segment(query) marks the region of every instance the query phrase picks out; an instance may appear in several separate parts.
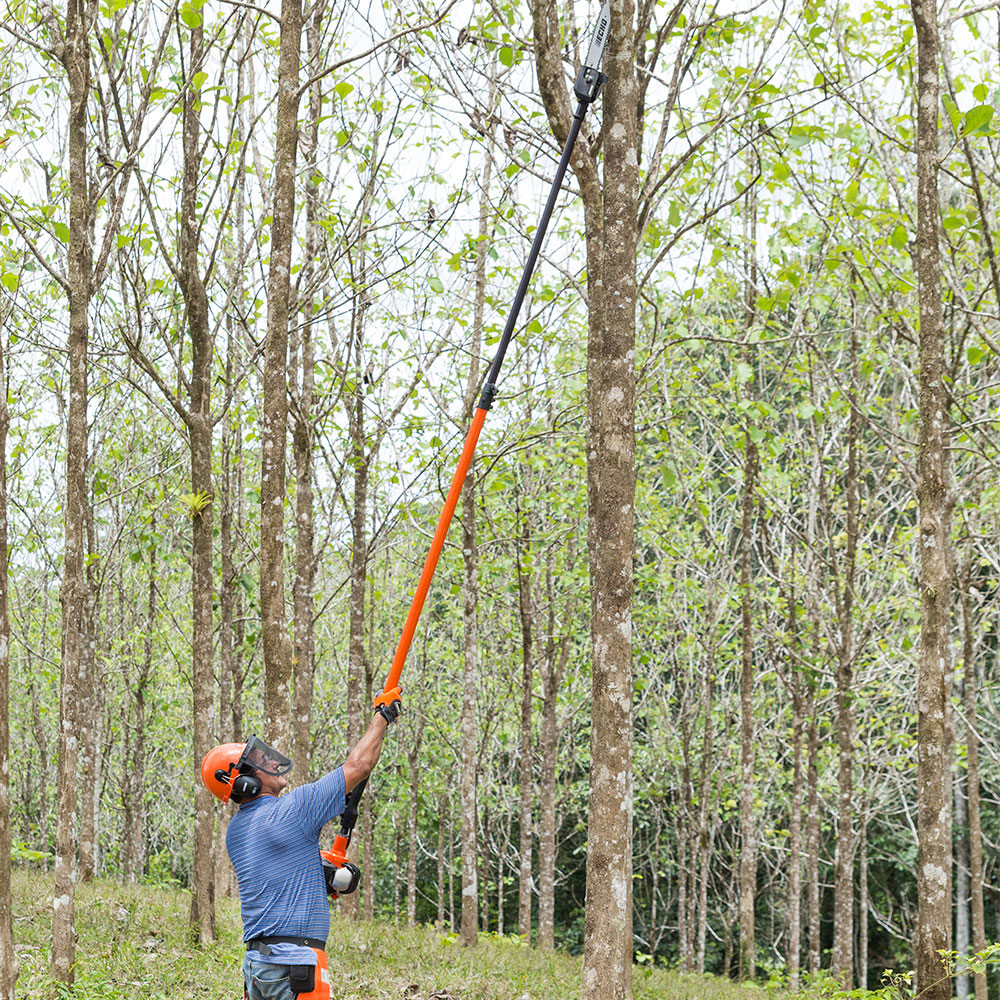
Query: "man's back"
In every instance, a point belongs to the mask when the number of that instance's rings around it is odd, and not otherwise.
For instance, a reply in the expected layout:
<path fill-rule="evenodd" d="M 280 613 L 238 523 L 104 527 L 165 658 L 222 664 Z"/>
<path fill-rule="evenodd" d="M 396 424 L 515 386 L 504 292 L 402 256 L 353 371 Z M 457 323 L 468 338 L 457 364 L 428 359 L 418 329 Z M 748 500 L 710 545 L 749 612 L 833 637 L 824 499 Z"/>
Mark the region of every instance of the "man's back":
<path fill-rule="evenodd" d="M 229 823 L 226 840 L 227 851 L 237 873 L 245 940 L 281 936 L 306 937 L 325 941 L 329 931 L 329 907 L 319 850 L 319 838 L 324 824 L 343 812 L 345 804 L 344 772 L 339 767 L 316 782 L 301 786 L 282 796 L 262 795 L 243 804 Z M 311 964 L 315 959 L 310 949 L 285 943 L 272 945 L 270 954 L 261 959 L 281 964 Z"/>

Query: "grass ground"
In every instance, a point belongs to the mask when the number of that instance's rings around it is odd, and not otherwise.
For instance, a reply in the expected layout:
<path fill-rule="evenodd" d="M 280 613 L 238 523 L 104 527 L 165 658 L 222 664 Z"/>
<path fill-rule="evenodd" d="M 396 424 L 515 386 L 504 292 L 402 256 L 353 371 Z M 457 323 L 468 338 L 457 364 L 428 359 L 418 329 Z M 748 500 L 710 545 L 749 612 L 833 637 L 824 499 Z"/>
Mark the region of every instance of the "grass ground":
<path fill-rule="evenodd" d="M 242 954 L 238 906 L 227 899 L 218 905 L 218 941 L 204 952 L 191 945 L 187 935 L 188 892 L 182 890 L 99 881 L 80 887 L 77 896 L 78 951 L 76 984 L 68 996 L 78 1000 L 182 1000 L 242 1000 L 240 965 Z M 464 949 L 452 938 L 425 927 L 411 929 L 383 923 L 352 923 L 334 918 L 328 950 L 334 1000 L 572 1000 L 580 998 L 582 960 L 562 953 L 547 954 L 512 940 L 484 936 L 476 950 Z M 13 901 L 15 943 L 21 965 L 17 996 L 42 1000 L 59 996 L 47 977 L 51 918 L 51 876 L 21 871 L 15 875 Z M 714 977 L 686 976 L 663 969 L 635 968 L 633 988 L 635 1000 L 768 1000 L 770 994 L 762 987 L 737 985 Z"/>

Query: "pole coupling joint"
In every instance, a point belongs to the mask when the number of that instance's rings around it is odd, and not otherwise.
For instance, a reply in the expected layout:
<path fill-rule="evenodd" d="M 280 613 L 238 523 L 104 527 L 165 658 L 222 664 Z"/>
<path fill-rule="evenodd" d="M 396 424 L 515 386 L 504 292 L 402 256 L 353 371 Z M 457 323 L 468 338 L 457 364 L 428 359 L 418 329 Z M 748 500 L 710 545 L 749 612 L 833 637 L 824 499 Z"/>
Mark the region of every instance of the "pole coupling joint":
<path fill-rule="evenodd" d="M 487 382 L 484 386 L 479 404 L 479 408 L 487 411 L 491 408 L 497 393 L 497 385 L 492 382 Z"/>
<path fill-rule="evenodd" d="M 579 101 L 588 106 L 597 98 L 600 88 L 609 77 L 598 69 L 586 66 L 581 66 L 574 85 L 574 92 Z"/>

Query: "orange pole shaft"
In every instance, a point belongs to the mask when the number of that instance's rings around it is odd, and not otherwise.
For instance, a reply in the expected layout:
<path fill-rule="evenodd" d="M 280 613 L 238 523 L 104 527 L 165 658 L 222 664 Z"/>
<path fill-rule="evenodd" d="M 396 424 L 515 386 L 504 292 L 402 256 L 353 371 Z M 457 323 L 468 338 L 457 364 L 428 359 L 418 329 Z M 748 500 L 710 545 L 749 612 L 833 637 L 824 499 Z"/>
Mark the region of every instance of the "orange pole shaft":
<path fill-rule="evenodd" d="M 383 691 L 388 691 L 398 685 L 400 678 L 435 571 L 464 482 L 471 464 L 487 410 L 477 406 L 464 444 L 462 453 L 451 484 L 404 626 Z"/>

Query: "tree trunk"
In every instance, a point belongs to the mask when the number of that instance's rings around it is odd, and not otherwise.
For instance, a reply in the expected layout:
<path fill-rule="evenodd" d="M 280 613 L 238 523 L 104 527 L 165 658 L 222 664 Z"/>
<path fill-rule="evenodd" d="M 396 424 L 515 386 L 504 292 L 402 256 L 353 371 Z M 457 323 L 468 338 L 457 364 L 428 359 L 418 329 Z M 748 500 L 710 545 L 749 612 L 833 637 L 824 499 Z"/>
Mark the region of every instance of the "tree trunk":
<path fill-rule="evenodd" d="M 393 921 L 397 926 L 399 922 L 399 886 L 400 880 L 398 876 L 401 854 L 401 834 L 398 828 L 395 814 L 392 815 L 392 823 L 395 853 L 395 861 L 393 877 Z"/>
<path fill-rule="evenodd" d="M 10 626 L 8 610 L 8 562 L 7 471 L 6 450 L 9 425 L 8 392 L 5 355 L 0 343 L 0 1000 L 14 1000 L 19 965 L 13 942 L 13 920 L 11 898 L 12 869 L 11 864 L 12 833 L 11 824 L 9 710 Z"/>
<path fill-rule="evenodd" d="M 96 873 L 97 859 L 98 797 L 100 793 L 100 782 L 97 776 L 99 720 L 100 716 L 99 697 L 100 686 L 96 673 L 97 616 L 95 605 L 98 584 L 93 559 L 96 549 L 92 499 L 88 496 L 85 513 L 88 560 L 85 571 L 87 596 L 84 614 L 86 640 L 83 645 L 81 658 L 78 709 L 79 780 L 82 791 L 80 803 L 78 853 L 78 885 L 92 881 Z"/>
<path fill-rule="evenodd" d="M 794 666 L 789 666 L 792 672 L 793 731 L 792 735 L 793 751 L 793 780 L 789 830 L 788 928 L 788 944 L 786 955 L 789 991 L 796 992 L 800 985 L 802 840 L 803 770 L 803 700 L 800 680 L 794 673 Z"/>
<path fill-rule="evenodd" d="M 808 970 L 811 975 L 819 974 L 821 966 L 820 897 L 819 856 L 820 844 L 819 796 L 818 792 L 819 776 L 819 737 L 814 685 L 810 680 L 807 704 L 808 728 L 807 774 L 807 851 L 808 923 Z"/>
<path fill-rule="evenodd" d="M 439 801 L 438 818 L 437 849 L 437 916 L 435 928 L 438 933 L 443 933 L 446 909 L 445 904 L 445 871 L 446 861 L 445 857 L 446 843 L 445 833 L 446 827 L 445 817 L 450 810 L 449 787 L 450 779 L 446 784 Z"/>
<path fill-rule="evenodd" d="M 715 641 L 713 632 L 709 639 L 703 697 L 703 728 L 699 788 L 698 819 L 698 906 L 696 970 L 700 974 L 704 974 L 708 921 L 708 885 L 710 874 L 712 832 L 709 827 L 710 774 L 714 766 L 714 729 L 713 710 L 715 671 Z M 715 599 L 709 601 L 708 626 L 714 630 L 716 623 Z"/>
<path fill-rule="evenodd" d="M 420 753 L 422 738 L 422 726 L 419 726 L 414 736 L 414 743 L 407 753 L 409 768 L 408 840 L 407 881 L 407 926 L 414 927 L 416 923 L 418 828 L 418 800 L 420 776 Z"/>
<path fill-rule="evenodd" d="M 979 953 L 987 947 L 984 910 L 982 833 L 980 804 L 979 739 L 977 723 L 978 687 L 975 657 L 975 621 L 968 577 L 961 588 L 963 623 L 963 701 L 967 738 L 966 761 L 966 775 L 969 881 L 969 892 L 971 899 L 971 951 Z M 987 985 L 985 973 L 974 973 L 975 1000 L 987 1000 Z"/>
<path fill-rule="evenodd" d="M 950 948 L 951 906 L 949 887 L 951 865 L 949 759 L 947 752 L 947 677 L 950 661 L 951 503 L 948 487 L 949 398 L 946 383 L 945 332 L 942 315 L 938 193 L 937 189 L 939 89 L 937 8 L 933 0 L 910 0 L 917 40 L 917 222 L 914 262 L 918 280 L 919 320 L 919 405 L 918 482 L 921 613 L 921 644 L 917 696 L 918 722 L 918 843 L 917 876 L 918 912 L 915 955 L 917 989 L 925 1000 L 948 1000 L 952 991 L 938 952 Z"/>
<path fill-rule="evenodd" d="M 454 933 L 456 928 L 455 911 L 454 872 L 454 825 L 450 801 L 449 799 L 448 822 L 448 906 L 450 931 Z"/>
<path fill-rule="evenodd" d="M 310 91 L 308 142 L 306 153 L 306 249 L 301 285 L 305 290 L 300 348 L 301 375 L 297 389 L 293 425 L 293 443 L 296 478 L 296 572 L 293 587 L 294 624 L 293 753 L 299 772 L 298 781 L 309 781 L 311 753 L 311 711 L 315 668 L 314 587 L 316 564 L 313 512 L 313 446 L 314 356 L 312 328 L 315 309 L 312 287 L 315 261 L 321 236 L 319 229 L 319 179 L 317 169 L 320 118 L 322 114 L 322 83 L 317 79 Z M 306 27 L 309 66 L 319 66 L 320 42 L 325 5 L 319 2 L 312 8 Z"/>
<path fill-rule="evenodd" d="M 265 712 L 267 739 L 278 748 L 291 747 L 290 704 L 292 649 L 286 622 L 284 575 L 284 505 L 286 497 L 287 361 L 291 257 L 295 209 L 295 173 L 297 153 L 300 49 L 302 22 L 302 0 L 282 0 L 274 167 L 274 196 L 270 241 L 267 325 L 263 376 L 262 417 L 260 592 L 263 655 L 265 671 Z"/>
<path fill-rule="evenodd" d="M 739 937 L 738 974 L 740 979 L 753 979 L 756 973 L 755 912 L 757 853 L 757 837 L 754 801 L 756 793 L 754 776 L 755 762 L 755 723 L 753 710 L 754 657 L 753 644 L 753 589 L 752 556 L 755 496 L 759 462 L 758 450 L 752 434 L 753 429 L 749 420 L 745 435 L 745 455 L 741 518 L 741 558 L 740 581 L 741 609 L 741 679 L 740 683 L 741 761 L 740 823 L 741 845 L 739 864 Z M 744 328 L 748 335 L 754 322 L 756 293 L 756 200 L 751 190 L 747 195 L 748 231 L 745 245 Z M 744 358 L 748 363 L 753 359 L 752 347 L 747 347 Z"/>
<path fill-rule="evenodd" d="M 464 653 L 463 692 L 461 719 L 461 834 L 462 888 L 461 937 L 462 945 L 473 947 L 478 943 L 477 920 L 479 904 L 478 865 L 478 842 L 476 824 L 477 748 L 477 704 L 478 658 L 477 610 L 478 594 L 474 462 L 463 487 L 462 546 L 464 559 L 463 610 Z M 478 379 L 478 360 L 479 346 L 477 342 L 473 351 L 472 374 L 468 381 L 473 393 Z M 471 413 L 470 395 L 467 391 L 466 413 Z M 477 292 L 477 310 L 481 309 L 480 296 Z"/>
<path fill-rule="evenodd" d="M 635 475 L 634 454 L 635 338 L 638 171 L 637 89 L 633 45 L 635 7 L 632 0 L 612 0 L 611 27 L 605 63 L 609 78 L 603 100 L 605 165 L 603 266 L 599 278 L 612 293 L 604 299 L 603 327 L 597 355 L 588 350 L 588 380 L 591 411 L 588 446 L 588 495 L 592 662 L 592 722 L 584 942 L 583 1000 L 623 1000 L 631 995 L 632 939 L 632 740 L 632 617 Z"/>
<path fill-rule="evenodd" d="M 555 874 L 557 821 L 556 812 L 556 787 L 558 736 L 558 724 L 556 710 L 557 694 L 570 651 L 568 634 L 557 645 L 553 555 L 550 548 L 546 568 L 546 590 L 548 609 L 546 647 L 541 666 L 542 700 L 539 740 L 539 862 L 538 945 L 545 950 L 552 950 L 554 946 Z M 565 613 L 565 621 L 571 621 L 575 614 L 575 602 L 570 600 Z M 571 572 L 572 552 L 567 561 L 567 573 Z"/>
<path fill-rule="evenodd" d="M 361 344 L 366 302 L 363 296 L 356 304 L 352 318 L 353 349 L 355 353 L 355 391 L 350 403 L 349 427 L 351 440 L 351 459 L 354 470 L 354 480 L 351 519 L 352 546 L 350 572 L 349 647 L 348 653 L 347 734 L 348 747 L 354 746 L 364 732 L 364 680 L 368 672 L 365 645 L 366 578 L 368 549 L 366 524 L 369 468 L 366 451 L 361 353 Z M 341 898 L 341 913 L 351 919 L 358 919 L 360 915 L 360 894 L 350 894 Z M 349 856 L 355 864 L 358 859 L 357 840 L 352 840 Z"/>
<path fill-rule="evenodd" d="M 867 989 L 869 936 L 868 931 L 868 921 L 869 901 L 867 835 L 868 821 L 868 809 L 867 804 L 861 819 L 858 837 L 858 865 L 859 869 L 858 888 L 858 946 L 857 981 L 860 989 Z"/>
<path fill-rule="evenodd" d="M 134 687 L 130 691 L 131 702 L 126 775 L 122 784 L 124 827 L 124 867 L 127 881 L 135 883 L 146 869 L 146 838 L 145 825 L 146 817 L 143 798 L 145 768 L 146 726 L 145 698 L 147 686 L 152 675 L 153 655 L 153 632 L 155 627 L 157 610 L 157 550 L 155 542 L 148 547 L 149 566 L 148 571 L 146 620 L 143 638 L 143 660 Z M 150 533 L 155 535 L 156 521 L 154 516 L 150 524 Z"/>
<path fill-rule="evenodd" d="M 480 926 L 483 933 L 487 933 L 489 929 L 489 866 L 486 851 L 487 843 L 480 841 L 484 849 L 478 859 L 480 867 L 478 881 L 481 890 L 480 899 L 482 905 Z M 488 805 L 484 810 L 482 829 L 485 831 L 490 829 L 490 813 Z"/>
<path fill-rule="evenodd" d="M 522 646 L 522 670 L 520 732 L 520 765 L 519 769 L 520 801 L 519 825 L 520 829 L 518 904 L 518 934 L 530 944 L 532 901 L 532 810 L 533 786 L 532 732 L 533 644 L 533 574 L 526 563 L 530 556 L 532 532 L 532 518 L 530 512 L 525 512 L 518 541 L 517 558 L 518 588 Z M 529 458 L 526 453 L 524 461 L 526 482 L 530 480 Z"/>
<path fill-rule="evenodd" d="M 689 872 L 693 869 L 689 866 L 687 829 L 689 822 L 687 795 L 685 794 L 676 815 L 675 835 L 677 855 L 677 926 L 678 948 L 678 969 L 682 972 L 691 972 L 693 957 L 690 950 L 691 930 L 688 920 Z M 651 863 L 656 866 L 658 858 L 658 843 L 653 850 Z M 651 924 L 656 922 L 651 916 Z M 687 785 L 683 780 L 681 785 Z"/>
<path fill-rule="evenodd" d="M 32 714 L 32 731 L 38 748 L 40 774 L 49 774 L 49 764 L 48 743 L 41 715 L 41 707 L 39 697 L 38 686 L 33 679 L 29 682 Z M 38 826 L 37 849 L 44 853 L 43 870 L 48 871 L 48 855 L 51 848 L 49 828 L 48 781 L 39 781 Z M 48 620 L 48 583 L 47 578 L 43 583 L 42 620 Z M 47 630 L 43 630 L 41 645 L 41 657 L 43 661 L 48 653 Z"/>
<path fill-rule="evenodd" d="M 67 986 L 73 983 L 75 952 L 75 900 L 77 833 L 77 710 L 81 664 L 85 655 L 87 590 L 84 561 L 86 486 L 88 377 L 87 362 L 92 263 L 87 166 L 88 136 L 88 95 L 90 86 L 89 31 L 97 6 L 90 0 L 67 0 L 64 47 L 62 57 L 69 84 L 68 160 L 69 164 L 70 232 L 67 262 L 69 309 L 68 361 L 69 365 L 69 399 L 66 434 L 66 499 L 64 511 L 64 554 L 62 587 L 60 597 L 62 608 L 59 736 L 58 740 L 57 819 L 50 974 L 54 980 Z"/>
<path fill-rule="evenodd" d="M 476 489 L 473 459 L 462 490 L 462 542 L 464 578 L 463 629 L 464 650 L 463 695 L 461 718 L 461 801 L 462 891 L 461 938 L 463 946 L 474 947 L 478 942 L 477 919 L 479 906 L 478 861 L 478 843 L 476 819 L 477 752 L 478 710 L 477 706 L 478 660 L 478 554 L 476 534 Z M 487 146 L 484 164 L 475 270 L 475 293 L 470 367 L 465 392 L 463 411 L 465 426 L 471 421 L 479 382 L 479 365 L 482 346 L 484 309 L 486 290 L 486 261 L 490 180 L 492 167 L 491 149 Z"/>
<path fill-rule="evenodd" d="M 584 121 L 571 160 L 572 168 L 580 185 L 585 221 L 588 307 L 588 470 L 588 503 L 592 506 L 596 497 L 596 461 L 590 460 L 599 441 L 597 422 L 598 367 L 602 356 L 602 337 L 604 325 L 604 210 L 598 166 L 591 131 Z M 556 823 L 555 808 L 557 729 L 555 698 L 560 679 L 556 671 L 554 632 L 550 626 L 542 683 L 542 716 L 540 727 L 539 875 L 539 947 L 551 951 L 554 940 L 554 892 Z M 549 122 L 557 142 L 565 144 L 573 114 L 567 93 L 562 58 L 562 37 L 555 0 L 538 0 L 531 7 L 538 84 Z M 590 539 L 594 538 L 592 515 L 587 531 Z M 551 567 L 547 587 L 551 598 Z M 609 52 L 605 59 L 605 68 L 611 63 Z M 560 660 L 568 649 L 563 642 Z"/>
<path fill-rule="evenodd" d="M 179 252 L 181 283 L 192 355 L 188 411 L 186 417 L 190 448 L 191 491 L 195 499 L 190 511 L 192 526 L 192 616 L 193 764 L 196 775 L 204 757 L 214 744 L 212 721 L 214 694 L 213 657 L 213 550 L 211 375 L 213 344 L 206 288 L 199 269 L 199 245 L 198 202 L 200 195 L 201 140 L 199 119 L 200 91 L 193 82 L 204 60 L 203 27 L 191 29 L 189 70 L 191 77 L 184 91 L 183 136 L 184 155 Z M 195 789 L 195 819 L 190 920 L 203 948 L 215 940 L 215 870 L 212 851 L 216 799 L 199 781 Z"/>
<path fill-rule="evenodd" d="M 375 852 L 375 831 L 373 801 L 372 795 L 368 794 L 362 798 L 360 814 L 362 849 L 363 855 L 361 892 L 363 908 L 361 916 L 368 920 L 375 920 L 375 875 L 376 871 Z M 374 639 L 374 595 L 369 594 L 369 648 L 366 660 L 366 669 L 364 691 L 365 704 L 372 707 L 374 698 L 373 683 L 373 654 L 372 643 Z"/>
<path fill-rule="evenodd" d="M 853 988 L 854 839 L 853 824 L 853 778 L 854 756 L 853 669 L 855 650 L 853 615 L 855 570 L 858 529 L 858 481 L 857 444 L 860 422 L 857 394 L 857 370 L 858 336 L 856 315 L 852 315 L 850 412 L 848 431 L 848 464 L 845 488 L 847 512 L 845 558 L 842 592 L 836 596 L 840 636 L 836 682 L 838 749 L 838 803 L 834 898 L 834 935 L 831 972 L 845 991 Z"/>
<path fill-rule="evenodd" d="M 970 990 L 967 962 L 971 944 L 970 903 L 970 880 L 969 876 L 970 862 L 967 803 L 964 776 L 957 769 L 953 779 L 953 812 L 955 839 L 954 876 L 954 929 L 955 933 L 954 948 L 957 954 L 954 994 L 957 1000 L 967 1000 Z"/>
<path fill-rule="evenodd" d="M 496 932 L 501 938 L 504 934 L 504 885 L 503 881 L 504 871 L 504 855 L 503 851 L 496 852 L 497 868 L 497 911 Z"/>
<path fill-rule="evenodd" d="M 235 484 L 235 470 L 239 464 L 233 451 L 238 447 L 239 423 L 226 414 L 223 418 L 221 449 L 222 457 L 219 539 L 221 574 L 219 597 L 220 618 L 219 639 L 219 730 L 217 735 L 220 742 L 239 741 L 239 733 L 234 730 L 234 698 L 236 683 L 235 609 L 239 584 L 236 578 L 233 549 Z M 216 897 L 231 896 L 234 890 L 234 872 L 224 845 L 232 811 L 227 804 L 219 803 L 216 816 L 215 885 Z M 233 378 L 235 344 L 233 316 L 227 316 L 226 393 L 235 393 L 230 410 L 239 413 L 238 390 L 234 391 Z M 243 193 L 241 180 L 238 184 L 236 222 L 238 245 L 242 246 L 242 225 Z M 239 275 L 233 273 L 230 280 L 239 281 Z M 243 259 L 239 248 L 236 259 Z M 234 446 L 234 425 L 237 440 Z"/>

